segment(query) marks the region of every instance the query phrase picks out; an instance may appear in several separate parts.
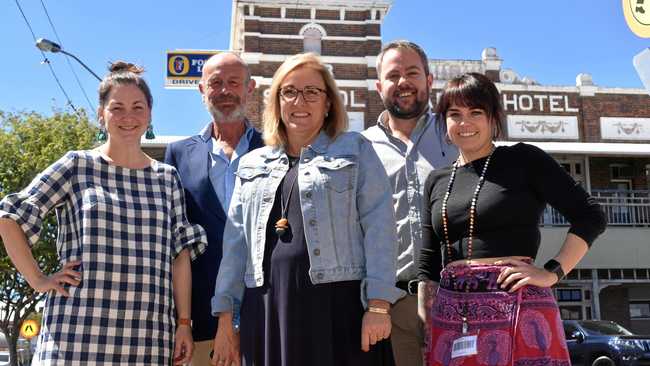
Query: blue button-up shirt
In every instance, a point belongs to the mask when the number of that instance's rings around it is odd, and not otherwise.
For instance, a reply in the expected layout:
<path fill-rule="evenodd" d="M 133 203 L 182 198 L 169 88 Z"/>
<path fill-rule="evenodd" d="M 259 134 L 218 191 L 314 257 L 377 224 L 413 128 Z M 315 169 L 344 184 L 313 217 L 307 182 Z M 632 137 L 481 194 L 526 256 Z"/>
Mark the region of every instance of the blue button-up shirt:
<path fill-rule="evenodd" d="M 225 213 L 228 209 L 234 188 L 235 182 L 235 172 L 237 171 L 239 163 L 239 158 L 248 152 L 254 129 L 247 119 L 245 122 L 246 130 L 240 139 L 230 159 L 218 145 L 213 137 L 213 123 L 208 124 L 202 131 L 201 135 L 204 140 L 210 144 L 210 160 L 211 168 L 209 174 L 210 180 Z"/>
<path fill-rule="evenodd" d="M 379 117 L 377 125 L 371 127 L 364 131 L 363 135 L 370 140 L 386 171 L 393 190 L 393 201 L 397 224 L 398 243 L 397 268 L 397 281 L 408 281 L 416 278 L 419 255 L 422 245 L 422 224 L 421 219 L 424 184 L 430 172 L 435 169 L 448 166 L 457 158 L 458 154 L 456 147 L 445 142 L 443 129 L 436 124 L 436 115 L 428 111 L 420 117 L 407 143 L 394 136 L 388 125 L 388 116 L 385 110 Z"/>

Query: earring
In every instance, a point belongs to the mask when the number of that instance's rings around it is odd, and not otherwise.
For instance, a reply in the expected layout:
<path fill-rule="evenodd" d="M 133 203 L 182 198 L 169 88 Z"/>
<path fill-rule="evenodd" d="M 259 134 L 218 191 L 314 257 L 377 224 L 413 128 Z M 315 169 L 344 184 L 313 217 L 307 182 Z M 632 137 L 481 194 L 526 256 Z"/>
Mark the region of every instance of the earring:
<path fill-rule="evenodd" d="M 146 131 L 145 138 L 149 140 L 155 139 L 155 135 L 153 129 L 153 125 L 154 124 L 150 123 L 149 124 Z"/>
<path fill-rule="evenodd" d="M 107 141 L 107 131 L 104 125 L 100 123 L 100 127 L 98 132 L 96 135 L 96 141 L 100 143 L 103 143 Z"/>
<path fill-rule="evenodd" d="M 325 116 L 326 119 L 329 115 L 329 111 L 326 111 L 324 116 Z"/>

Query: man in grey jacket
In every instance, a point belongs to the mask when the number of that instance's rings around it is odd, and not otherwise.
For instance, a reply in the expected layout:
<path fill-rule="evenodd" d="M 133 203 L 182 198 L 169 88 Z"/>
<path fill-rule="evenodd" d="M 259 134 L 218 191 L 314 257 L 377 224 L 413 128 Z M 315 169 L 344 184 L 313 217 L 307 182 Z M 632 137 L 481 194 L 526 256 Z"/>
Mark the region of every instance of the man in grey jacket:
<path fill-rule="evenodd" d="M 379 116 L 377 124 L 362 132 L 372 143 L 386 170 L 393 189 L 393 200 L 397 223 L 398 240 L 397 247 L 397 287 L 407 291 L 407 296 L 399 300 L 390 310 L 393 324 L 391 339 L 396 366 L 419 366 L 423 364 L 422 349 L 424 342 L 423 326 L 417 314 L 417 264 L 422 244 L 422 229 L 421 214 L 423 207 L 422 197 L 425 180 L 433 169 L 450 165 L 457 157 L 458 153 L 455 147 L 446 142 L 444 129 L 436 123 L 436 117 L 430 110 L 430 94 L 433 78 L 429 71 L 427 56 L 419 45 L 406 41 L 395 41 L 385 45 L 377 58 L 376 68 L 379 80 L 376 84 L 386 110 Z"/>

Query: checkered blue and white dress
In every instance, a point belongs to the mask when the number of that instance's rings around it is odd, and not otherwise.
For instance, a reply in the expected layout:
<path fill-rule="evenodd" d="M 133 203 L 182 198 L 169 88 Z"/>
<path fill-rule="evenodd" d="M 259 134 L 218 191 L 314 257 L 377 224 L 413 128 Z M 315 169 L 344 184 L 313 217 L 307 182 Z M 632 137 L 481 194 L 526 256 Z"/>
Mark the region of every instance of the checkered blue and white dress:
<path fill-rule="evenodd" d="M 174 259 L 182 249 L 189 248 L 193 258 L 203 252 L 207 244 L 205 233 L 200 226 L 191 224 L 186 220 L 183 191 L 178 174 L 173 167 L 156 161 L 145 169 L 129 169 L 108 164 L 97 151 L 77 151 L 68 153 L 38 176 L 21 192 L 6 196 L 0 203 L 0 217 L 8 217 L 18 222 L 32 246 L 38 241 L 43 219 L 49 210 L 56 209 L 59 228 L 57 250 L 61 263 L 81 259 L 82 282 L 78 287 L 66 286 L 71 297 L 63 297 L 54 292 L 48 294 L 44 311 L 42 330 L 38 340 L 37 352 L 33 360 L 33 365 L 170 365 L 172 360 L 175 328 L 175 312 L 172 288 L 172 267 Z"/>

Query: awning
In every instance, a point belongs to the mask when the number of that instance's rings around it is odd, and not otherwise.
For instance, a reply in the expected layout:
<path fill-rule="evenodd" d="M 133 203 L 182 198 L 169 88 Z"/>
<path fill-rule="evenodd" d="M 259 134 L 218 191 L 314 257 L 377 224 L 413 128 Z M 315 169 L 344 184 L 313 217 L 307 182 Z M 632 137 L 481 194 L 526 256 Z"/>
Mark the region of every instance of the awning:
<path fill-rule="evenodd" d="M 524 142 L 536 146 L 550 154 L 573 154 L 595 156 L 621 156 L 650 157 L 650 144 L 622 143 L 595 143 L 573 142 L 553 142 L 531 141 L 521 141 Z M 143 136 L 141 143 L 144 148 L 165 148 L 169 143 L 188 137 L 186 136 L 159 136 L 152 140 L 146 140 Z M 520 141 L 496 141 L 497 146 L 512 146 Z"/>
<path fill-rule="evenodd" d="M 536 146 L 550 154 L 576 154 L 594 156 L 623 156 L 646 157 L 650 157 L 650 144 L 622 143 L 596 143 L 574 142 L 552 142 L 530 141 L 524 141 L 522 142 Z M 497 141 L 497 146 L 512 146 L 520 141 Z"/>

